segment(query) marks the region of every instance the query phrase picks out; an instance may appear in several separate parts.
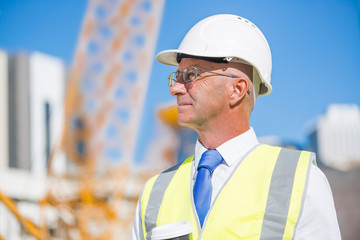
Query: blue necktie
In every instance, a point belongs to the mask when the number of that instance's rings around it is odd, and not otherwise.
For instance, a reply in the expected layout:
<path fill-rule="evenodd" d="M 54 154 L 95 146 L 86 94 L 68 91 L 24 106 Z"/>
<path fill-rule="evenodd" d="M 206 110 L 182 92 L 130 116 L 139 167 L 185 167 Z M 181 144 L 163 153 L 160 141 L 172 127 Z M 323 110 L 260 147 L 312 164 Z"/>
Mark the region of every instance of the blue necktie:
<path fill-rule="evenodd" d="M 210 207 L 212 192 L 212 188 L 211 177 L 213 172 L 216 168 L 222 162 L 223 158 L 217 150 L 208 150 L 203 153 L 199 162 L 198 169 L 197 167 L 198 172 L 194 186 L 193 191 L 195 207 L 198 214 L 199 220 L 201 224 L 201 228 L 203 226 L 203 222 L 208 211 Z"/>

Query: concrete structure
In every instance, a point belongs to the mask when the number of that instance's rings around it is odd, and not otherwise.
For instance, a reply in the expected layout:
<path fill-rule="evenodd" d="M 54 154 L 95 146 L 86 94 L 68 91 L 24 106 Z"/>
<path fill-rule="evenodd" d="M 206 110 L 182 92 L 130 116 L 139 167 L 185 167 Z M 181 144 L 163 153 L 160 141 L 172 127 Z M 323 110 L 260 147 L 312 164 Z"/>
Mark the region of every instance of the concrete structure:
<path fill-rule="evenodd" d="M 10 56 L 9 61 L 9 70 L 8 74 L 9 78 L 8 82 L 9 110 L 9 167 L 19 169 L 30 170 L 30 132 L 29 115 L 30 117 L 29 92 L 30 77 L 29 70 L 29 58 L 25 55 L 20 54 L 18 55 Z"/>
<path fill-rule="evenodd" d="M 65 83 L 65 67 L 61 61 L 53 57 L 41 53 L 8 55 L 0 50 L 0 172 L 0 191 L 17 202 L 20 213 L 34 222 L 39 223 L 41 215 L 39 205 L 39 200 L 43 199 L 46 193 L 48 181 L 46 174 L 49 154 L 55 142 L 59 140 L 63 125 L 63 107 Z M 20 225 L 11 212 L 0 201 L 0 236 L 6 239 L 31 239 Z M 60 155 L 56 161 L 56 170 L 65 171 L 65 157 Z"/>
<path fill-rule="evenodd" d="M 29 56 L 24 54 L 18 54 L 10 57 L 9 66 L 9 84 L 8 88 L 9 98 L 9 162 L 8 166 L 12 168 L 28 170 L 35 174 L 46 175 L 47 167 L 47 161 L 50 154 L 50 150 L 55 142 L 60 136 L 63 124 L 63 107 L 65 80 L 65 69 L 63 63 L 58 59 L 39 53 L 34 53 Z"/>
<path fill-rule="evenodd" d="M 342 105 L 338 104 L 329 106 L 325 115 L 319 117 L 315 126 L 310 132 L 310 141 L 311 149 L 317 153 L 317 159 L 326 165 L 339 169 L 346 170 L 356 166 L 360 166 L 360 111 L 358 105 Z"/>

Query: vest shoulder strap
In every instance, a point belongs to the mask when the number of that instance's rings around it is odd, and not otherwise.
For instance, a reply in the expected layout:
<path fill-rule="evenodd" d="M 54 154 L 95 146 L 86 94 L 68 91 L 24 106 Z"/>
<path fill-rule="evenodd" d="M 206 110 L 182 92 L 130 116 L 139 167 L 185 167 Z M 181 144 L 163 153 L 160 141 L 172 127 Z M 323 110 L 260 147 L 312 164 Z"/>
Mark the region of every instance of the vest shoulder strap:
<path fill-rule="evenodd" d="M 260 240 L 267 239 L 282 239 L 286 236 L 293 235 L 295 224 L 290 223 L 296 223 L 303 205 L 303 199 L 305 195 L 310 167 L 314 160 L 314 154 L 306 151 L 302 151 L 291 149 L 281 148 L 272 174 L 268 196 L 262 227 Z"/>
<path fill-rule="evenodd" d="M 192 162 L 193 156 L 191 156 L 184 161 L 160 173 L 153 184 L 150 194 L 147 206 L 145 212 L 145 226 L 146 232 L 151 231 L 156 225 L 157 220 L 160 207 L 166 190 L 174 176 L 177 171 L 181 165 L 184 165 Z"/>

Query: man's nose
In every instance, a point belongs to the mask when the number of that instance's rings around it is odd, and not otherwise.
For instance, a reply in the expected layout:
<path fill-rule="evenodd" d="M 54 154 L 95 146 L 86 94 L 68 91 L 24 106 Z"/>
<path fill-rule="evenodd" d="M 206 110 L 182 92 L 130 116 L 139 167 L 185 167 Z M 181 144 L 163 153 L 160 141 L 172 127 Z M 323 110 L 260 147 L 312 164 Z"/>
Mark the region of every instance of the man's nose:
<path fill-rule="evenodd" d="M 175 82 L 170 88 L 169 91 L 172 96 L 175 96 L 181 94 L 185 94 L 187 91 L 184 83 L 182 82 L 177 82 L 179 81 Z"/>

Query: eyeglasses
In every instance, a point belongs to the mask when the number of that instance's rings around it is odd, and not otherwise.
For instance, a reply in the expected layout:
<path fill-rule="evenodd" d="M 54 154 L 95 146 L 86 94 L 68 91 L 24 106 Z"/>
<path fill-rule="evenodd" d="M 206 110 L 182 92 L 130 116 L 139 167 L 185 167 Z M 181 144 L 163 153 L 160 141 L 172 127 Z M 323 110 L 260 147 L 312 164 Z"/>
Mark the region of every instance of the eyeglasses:
<path fill-rule="evenodd" d="M 230 75 L 223 74 L 215 72 L 197 68 L 198 67 L 189 67 L 181 71 L 179 71 L 171 73 L 168 78 L 168 86 L 171 87 L 178 81 L 181 79 L 182 79 L 184 83 L 188 83 L 193 81 L 197 79 L 199 71 L 211 73 L 218 75 L 234 78 L 238 78 L 238 76 Z"/>

